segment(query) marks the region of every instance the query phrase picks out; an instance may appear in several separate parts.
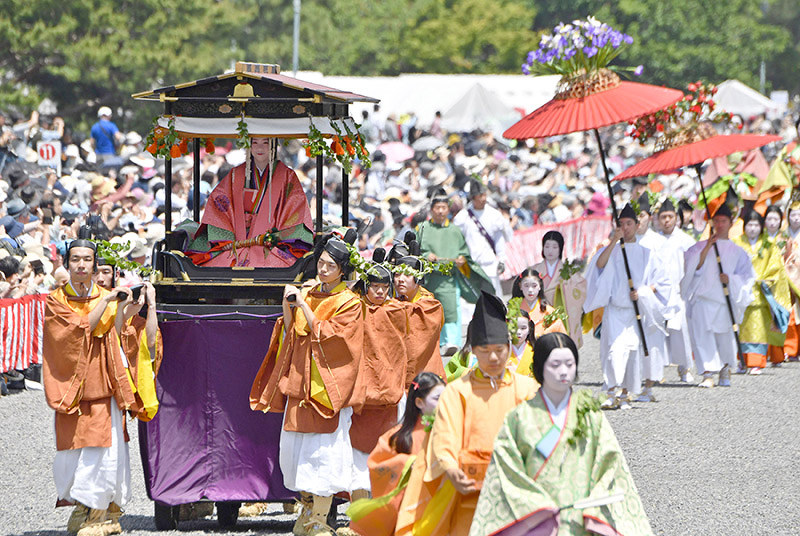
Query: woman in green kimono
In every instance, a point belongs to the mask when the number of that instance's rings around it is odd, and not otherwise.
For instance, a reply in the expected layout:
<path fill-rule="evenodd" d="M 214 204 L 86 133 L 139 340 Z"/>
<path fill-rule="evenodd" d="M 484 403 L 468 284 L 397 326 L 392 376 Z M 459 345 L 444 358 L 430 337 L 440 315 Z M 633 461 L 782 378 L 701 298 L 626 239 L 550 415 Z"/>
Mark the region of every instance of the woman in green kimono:
<path fill-rule="evenodd" d="M 507 415 L 496 441 L 469 535 L 476 536 L 520 534 L 550 536 L 558 535 L 648 536 L 653 534 L 625 460 L 610 425 L 600 410 L 600 404 L 588 390 L 573 392 L 572 385 L 577 372 L 578 352 L 574 340 L 562 333 L 549 333 L 536 340 L 532 373 L 542 386 L 536 397 L 519 405 Z"/>

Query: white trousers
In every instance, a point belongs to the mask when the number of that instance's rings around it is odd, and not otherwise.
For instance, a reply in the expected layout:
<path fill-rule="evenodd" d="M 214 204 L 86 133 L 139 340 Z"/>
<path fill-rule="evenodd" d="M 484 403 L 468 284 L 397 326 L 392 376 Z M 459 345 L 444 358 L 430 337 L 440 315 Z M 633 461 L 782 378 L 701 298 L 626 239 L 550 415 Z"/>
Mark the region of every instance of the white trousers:
<path fill-rule="evenodd" d="M 302 491 L 316 495 L 329 496 L 343 491 L 350 492 L 359 489 L 370 489 L 369 475 L 366 464 L 366 458 L 353 455 L 357 451 L 352 447 L 349 434 L 353 412 L 351 406 L 340 410 L 338 427 L 333 433 L 304 433 L 281 430 L 280 441 L 279 462 L 284 478 L 285 487 L 294 491 Z"/>
<path fill-rule="evenodd" d="M 648 344 L 648 356 L 645 356 L 643 350 L 641 353 L 642 375 L 645 380 L 649 380 L 657 382 L 663 380 L 663 373 L 668 361 L 666 337 L 663 332 L 657 329 L 650 329 L 646 334 L 646 340 Z"/>
<path fill-rule="evenodd" d="M 686 368 L 688 370 L 692 368 L 693 361 L 692 357 L 690 340 L 688 327 L 685 326 L 678 330 L 668 329 L 667 344 L 670 363 Z"/>
<path fill-rule="evenodd" d="M 736 368 L 737 351 L 735 339 L 732 331 L 727 333 L 714 333 L 708 332 L 699 337 L 693 337 L 693 345 L 695 353 L 697 370 L 702 374 L 707 372 L 712 373 L 716 373 L 720 371 L 724 365 L 728 365 L 732 369 Z"/>
<path fill-rule="evenodd" d="M 112 501 L 121 507 L 129 501 L 131 494 L 131 476 L 128 444 L 124 441 L 123 415 L 112 399 L 110 404 L 112 432 L 111 447 L 87 447 L 79 449 L 57 451 L 53 465 L 54 477 L 58 498 L 77 502 L 93 509 L 106 510 Z"/>

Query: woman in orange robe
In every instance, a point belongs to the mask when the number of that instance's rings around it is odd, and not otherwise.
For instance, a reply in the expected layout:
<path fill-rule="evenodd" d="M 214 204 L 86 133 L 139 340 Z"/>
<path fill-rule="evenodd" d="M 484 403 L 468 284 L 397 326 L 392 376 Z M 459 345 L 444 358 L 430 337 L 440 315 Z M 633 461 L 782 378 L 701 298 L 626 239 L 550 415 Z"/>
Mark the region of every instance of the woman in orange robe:
<path fill-rule="evenodd" d="M 404 495 L 403 477 L 409 470 L 418 453 L 427 441 L 430 425 L 423 422 L 423 417 L 433 417 L 441 394 L 445 386 L 443 379 L 430 372 L 422 372 L 413 379 L 409 390 L 404 414 L 401 422 L 382 435 L 368 459 L 368 465 L 370 473 L 371 491 L 374 498 L 354 504 L 348 512 L 352 519 L 349 529 L 341 529 L 336 533 L 342 536 L 357 534 L 364 536 L 391 536 L 394 532 L 398 511 Z"/>
<path fill-rule="evenodd" d="M 477 303 L 469 332 L 472 351 L 477 359 L 477 365 L 446 387 L 441 397 L 430 439 L 423 454 L 418 456 L 414 464 L 398 516 L 395 535 L 436 536 L 468 534 L 483 479 L 490 460 L 494 439 L 502 424 L 506 413 L 520 403 L 533 397 L 537 386 L 533 379 L 508 371 L 506 367 L 510 349 L 505 306 L 496 296 L 483 292 Z"/>
<path fill-rule="evenodd" d="M 251 162 L 239 165 L 220 181 L 209 196 L 200 225 L 187 253 L 196 264 L 221 267 L 238 266 L 265 267 L 290 267 L 309 250 L 313 239 L 311 212 L 302 186 L 294 171 L 274 158 L 274 143 L 268 138 L 251 138 Z M 240 246 L 223 251 L 219 246 L 232 240 L 243 241 L 255 238 L 266 233 L 277 233 L 280 239 L 279 243 L 273 246 L 263 245 Z"/>
<path fill-rule="evenodd" d="M 566 328 L 560 318 L 546 322 L 545 317 L 552 314 L 555 310 L 548 302 L 545 296 L 543 278 L 535 269 L 527 268 L 513 281 L 512 292 L 512 298 L 522 298 L 520 309 L 528 313 L 535 326 L 535 337 L 538 338 L 547 333 L 555 332 L 566 333 Z"/>

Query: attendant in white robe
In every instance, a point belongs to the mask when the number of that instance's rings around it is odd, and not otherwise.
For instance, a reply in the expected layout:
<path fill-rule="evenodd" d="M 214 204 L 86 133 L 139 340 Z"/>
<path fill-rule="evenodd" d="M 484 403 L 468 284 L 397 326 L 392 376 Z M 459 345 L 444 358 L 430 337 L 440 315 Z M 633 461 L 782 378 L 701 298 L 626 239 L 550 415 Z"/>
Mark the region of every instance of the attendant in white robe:
<path fill-rule="evenodd" d="M 637 217 L 630 205 L 626 205 L 620 213 L 619 226 L 613 234 L 611 244 L 593 259 L 587 271 L 587 297 L 583 311 L 590 312 L 603 306 L 604 312 L 601 330 L 601 359 L 603 364 L 604 386 L 609 398 L 602 404 L 606 408 L 629 408 L 629 393 L 638 393 L 641 389 L 642 360 L 644 353 L 632 300 L 637 300 L 646 339 L 648 344 L 653 334 L 664 329 L 664 319 L 661 311 L 669 299 L 669 287 L 652 252 L 636 242 Z M 621 237 L 624 241 L 634 289 L 630 290 L 619 241 Z"/>
<path fill-rule="evenodd" d="M 684 274 L 684 259 L 686 251 L 694 245 L 696 241 L 677 226 L 678 219 L 676 208 L 670 199 L 666 199 L 660 206 L 658 210 L 658 220 L 662 236 L 666 239 L 662 249 L 663 268 L 671 288 L 670 300 L 664 315 L 667 321 L 667 352 L 669 363 L 677 365 L 680 382 L 692 382 L 691 370 L 693 361 L 688 322 L 686 316 L 686 305 L 680 293 L 680 287 Z"/>
<path fill-rule="evenodd" d="M 496 295 L 503 296 L 499 277 L 505 270 L 505 253 L 506 243 L 514 236 L 509 222 L 498 210 L 487 204 L 487 195 L 485 186 L 479 182 L 474 180 L 469 183 L 470 202 L 453 218 L 453 223 L 461 229 L 470 251 L 470 256 L 484 271 L 490 279 L 495 289 Z"/>
<path fill-rule="evenodd" d="M 694 355 L 698 372 L 704 376 L 700 387 L 710 387 L 714 385 L 713 374 L 719 374 L 719 386 L 730 386 L 731 369 L 736 365 L 737 351 L 732 325 L 721 283 L 727 283 L 732 307 L 737 325 L 742 322 L 746 308 L 754 299 L 752 291 L 756 276 L 750 259 L 746 252 L 728 238 L 732 222 L 731 209 L 723 203 L 712 218 L 713 234 L 710 239 L 701 241 L 688 249 L 685 255 L 685 274 L 681 284 L 681 293 L 687 305 L 687 316 Z M 715 241 L 719 250 L 723 273 L 721 273 L 712 251 Z"/>
<path fill-rule="evenodd" d="M 644 392 L 635 400 L 639 402 L 655 402 L 652 389 L 655 384 L 663 380 L 663 371 L 669 362 L 667 351 L 666 327 L 662 329 L 652 329 L 646 335 L 648 347 L 648 355 L 642 355 L 642 373 L 645 383 Z M 652 209 L 648 192 L 643 192 L 638 201 L 639 211 L 638 215 L 637 243 L 651 251 L 663 263 L 667 259 L 662 259 L 663 247 L 666 241 L 664 237 L 657 233 L 651 228 L 652 216 Z"/>

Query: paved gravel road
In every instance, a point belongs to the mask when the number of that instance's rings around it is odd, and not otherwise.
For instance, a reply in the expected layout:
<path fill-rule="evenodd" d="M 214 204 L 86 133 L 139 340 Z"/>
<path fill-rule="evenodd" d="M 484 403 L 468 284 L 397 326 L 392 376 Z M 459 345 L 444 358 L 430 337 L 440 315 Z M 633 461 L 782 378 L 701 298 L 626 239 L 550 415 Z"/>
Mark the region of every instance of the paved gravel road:
<path fill-rule="evenodd" d="M 733 376 L 733 387 L 705 390 L 676 383 L 675 368 L 666 370 L 666 384 L 656 388 L 657 404 L 634 404 L 633 410 L 608 413 L 630 466 L 656 535 L 694 536 L 709 535 L 748 535 L 791 536 L 800 534 L 800 466 L 797 461 L 800 456 L 800 363 L 789 363 L 778 369 L 769 369 L 761 377 Z M 51 472 L 54 445 L 51 410 L 47 408 L 41 392 L 29 391 L 0 398 L 0 535 L 63 535 L 70 509 L 54 509 L 55 493 Z M 152 505 L 145 494 L 135 426 L 131 427 L 131 451 L 133 482 L 133 498 L 121 523 L 127 534 L 156 536 Z M 233 533 L 291 534 L 292 521 L 277 504 L 273 513 L 240 521 Z M 598 391 L 601 380 L 596 341 L 590 340 L 581 352 L 581 383 Z M 164 536 L 220 533 L 213 518 L 180 523 L 180 529 Z"/>

